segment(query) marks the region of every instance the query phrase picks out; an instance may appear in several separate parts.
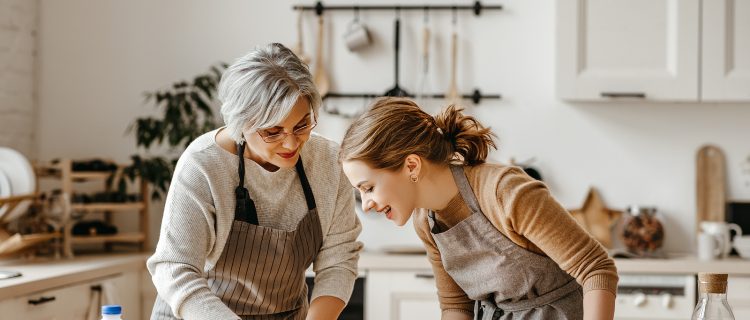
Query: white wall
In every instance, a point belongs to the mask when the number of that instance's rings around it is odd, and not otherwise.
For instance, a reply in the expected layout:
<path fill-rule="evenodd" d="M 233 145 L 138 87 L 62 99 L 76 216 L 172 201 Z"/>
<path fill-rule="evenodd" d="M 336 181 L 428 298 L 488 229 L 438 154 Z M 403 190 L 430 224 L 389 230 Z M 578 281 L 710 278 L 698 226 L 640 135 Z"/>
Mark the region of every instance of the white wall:
<path fill-rule="evenodd" d="M 695 210 L 695 151 L 704 143 L 715 143 L 726 151 L 730 199 L 750 199 L 749 176 L 740 174 L 740 162 L 750 154 L 750 104 L 621 104 L 565 103 L 554 97 L 554 1 L 502 0 L 505 11 L 486 13 L 477 19 L 467 13 L 459 14 L 459 85 L 465 92 L 476 86 L 488 93 L 501 93 L 503 101 L 489 101 L 467 110 L 495 129 L 500 138 L 500 150 L 490 156 L 496 160 L 538 158 L 538 165 L 555 195 L 568 208 L 581 206 L 588 186 L 597 186 L 611 208 L 622 208 L 630 204 L 648 204 L 658 206 L 667 219 L 667 251 L 692 251 Z M 109 156 L 125 161 L 134 151 L 134 138 L 123 133 L 134 117 L 152 112 L 151 106 L 142 104 L 142 93 L 207 70 L 208 66 L 219 61 L 230 62 L 253 47 L 273 41 L 294 44 L 296 15 L 290 8 L 296 1 L 250 1 L 244 0 L 200 1 L 170 0 L 156 1 L 42 0 L 40 14 L 39 158 Z M 393 85 L 392 62 L 393 12 L 361 12 L 361 19 L 371 27 L 376 43 L 362 54 L 350 54 L 339 40 L 352 16 L 351 12 L 336 12 L 328 15 L 325 52 L 335 90 L 383 92 Z M 431 13 L 430 23 L 435 40 L 428 84 L 436 92 L 443 92 L 448 86 L 450 13 Z M 414 90 L 418 68 L 417 64 L 423 13 L 402 13 L 402 87 Z M 321 120 L 320 132 L 339 139 L 348 120 L 327 115 Z M 304 19 L 307 53 L 313 53 L 316 21 L 310 13 Z M 363 107 L 364 100 L 329 101 L 342 109 Z M 389 232 L 412 232 L 387 228 L 386 223 L 376 224 Z M 441 102 L 433 100 L 426 108 L 436 110 Z M 160 217 L 156 213 L 152 230 L 156 231 Z M 450 3 L 454 1 L 435 0 L 430 3 Z M 359 1 L 384 4 L 389 1 Z M 327 0 L 327 4 L 348 2 Z"/>
<path fill-rule="evenodd" d="M 13 148 L 30 158 L 35 157 L 34 137 L 36 114 L 35 102 L 36 96 L 36 67 L 35 63 L 38 1 L 34 0 L 10 0 L 0 2 L 0 146 Z"/>

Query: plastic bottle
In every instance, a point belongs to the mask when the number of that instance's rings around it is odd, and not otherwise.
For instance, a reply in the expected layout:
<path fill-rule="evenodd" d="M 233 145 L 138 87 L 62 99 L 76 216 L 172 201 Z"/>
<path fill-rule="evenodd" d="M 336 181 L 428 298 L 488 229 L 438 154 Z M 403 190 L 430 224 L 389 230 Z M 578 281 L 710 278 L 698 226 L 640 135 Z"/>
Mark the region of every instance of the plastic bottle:
<path fill-rule="evenodd" d="M 699 273 L 698 278 L 698 284 L 700 296 L 699 300 L 693 313 L 691 319 L 696 320 L 736 320 L 727 301 L 727 294 L 726 294 L 728 274 L 703 273 Z"/>
<path fill-rule="evenodd" d="M 102 316 L 101 320 L 122 320 L 121 316 L 122 314 L 122 307 L 119 305 L 105 305 L 101 307 L 101 312 Z"/>

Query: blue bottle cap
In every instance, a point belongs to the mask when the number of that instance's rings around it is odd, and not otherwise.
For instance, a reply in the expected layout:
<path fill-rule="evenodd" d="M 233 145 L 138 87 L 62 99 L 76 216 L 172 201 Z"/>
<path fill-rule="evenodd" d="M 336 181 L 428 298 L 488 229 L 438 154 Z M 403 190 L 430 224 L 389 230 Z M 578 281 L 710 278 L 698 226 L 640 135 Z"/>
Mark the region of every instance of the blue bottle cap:
<path fill-rule="evenodd" d="M 122 314 L 122 309 L 120 305 L 105 305 L 101 307 L 102 316 L 103 315 L 118 315 Z"/>

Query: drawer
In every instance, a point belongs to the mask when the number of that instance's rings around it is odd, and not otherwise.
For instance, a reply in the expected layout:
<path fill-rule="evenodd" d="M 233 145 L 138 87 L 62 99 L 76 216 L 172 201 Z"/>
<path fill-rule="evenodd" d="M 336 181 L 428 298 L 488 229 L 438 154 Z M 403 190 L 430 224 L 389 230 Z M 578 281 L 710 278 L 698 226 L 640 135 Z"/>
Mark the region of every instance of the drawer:
<path fill-rule="evenodd" d="M 399 271 L 395 272 L 387 271 L 379 271 L 375 272 L 368 272 L 366 276 L 365 312 L 367 320 L 389 319 L 394 320 L 419 319 L 440 319 L 441 314 L 434 277 L 431 271 L 417 272 Z"/>

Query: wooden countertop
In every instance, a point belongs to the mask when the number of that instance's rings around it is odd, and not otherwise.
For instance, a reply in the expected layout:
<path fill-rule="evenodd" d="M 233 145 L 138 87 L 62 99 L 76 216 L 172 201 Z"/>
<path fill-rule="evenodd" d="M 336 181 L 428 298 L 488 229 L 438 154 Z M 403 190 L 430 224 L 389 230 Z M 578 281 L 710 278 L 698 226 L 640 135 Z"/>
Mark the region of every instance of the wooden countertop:
<path fill-rule="evenodd" d="M 0 280 L 0 300 L 30 294 L 41 291 L 106 277 L 124 272 L 145 269 L 145 262 L 151 253 L 135 253 L 131 254 L 116 254 L 82 255 L 72 259 L 64 259 L 38 258 L 34 260 L 10 260 L 0 261 L 0 270 L 17 271 L 22 273 L 21 277 Z"/>

